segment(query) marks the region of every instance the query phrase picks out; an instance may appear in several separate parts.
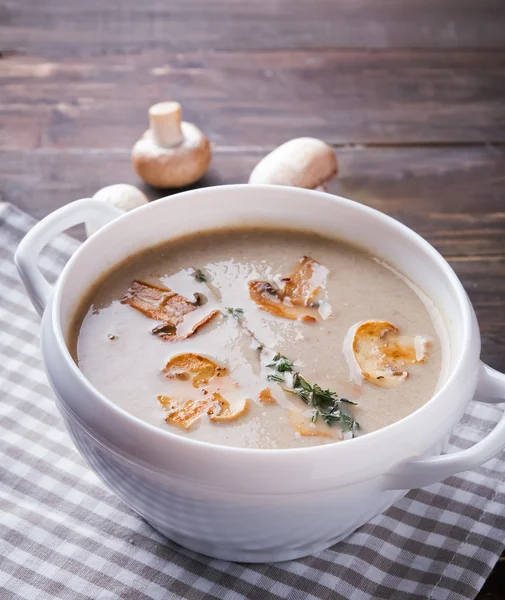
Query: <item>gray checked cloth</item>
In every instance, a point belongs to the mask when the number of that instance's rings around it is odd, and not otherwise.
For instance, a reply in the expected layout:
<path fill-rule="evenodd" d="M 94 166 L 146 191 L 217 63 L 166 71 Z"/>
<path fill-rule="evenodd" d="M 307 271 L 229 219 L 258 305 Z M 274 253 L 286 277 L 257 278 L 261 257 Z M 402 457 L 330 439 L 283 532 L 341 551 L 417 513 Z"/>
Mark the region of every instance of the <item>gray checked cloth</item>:
<path fill-rule="evenodd" d="M 342 542 L 318 555 L 286 563 L 255 565 L 235 564 L 204 557 L 169 543 L 111 493 L 97 479 L 77 453 L 63 427 L 43 371 L 39 350 L 39 320 L 24 292 L 12 260 L 16 245 L 33 224 L 31 218 L 5 203 L 0 210 L 0 599 L 65 600 L 159 599 L 303 599 L 318 600 L 415 599 L 454 600 L 475 598 L 505 545 L 505 452 L 479 469 L 420 490 L 413 491 L 384 514 L 371 521 Z M 451 451 L 467 448 L 482 438 L 498 420 L 502 410 L 494 406 L 473 403 L 451 438 Z M 78 243 L 63 234 L 46 250 L 40 266 L 54 279 Z"/>

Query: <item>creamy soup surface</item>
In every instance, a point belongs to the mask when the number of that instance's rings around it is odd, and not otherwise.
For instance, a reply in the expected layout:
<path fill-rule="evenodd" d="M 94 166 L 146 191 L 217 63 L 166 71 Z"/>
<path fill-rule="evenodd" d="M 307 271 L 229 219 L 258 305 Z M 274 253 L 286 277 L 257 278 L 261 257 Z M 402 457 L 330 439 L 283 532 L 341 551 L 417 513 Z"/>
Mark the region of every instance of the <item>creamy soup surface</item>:
<path fill-rule="evenodd" d="M 290 448 L 332 443 L 371 432 L 400 420 L 426 403 L 439 385 L 447 358 L 440 318 L 431 302 L 393 269 L 357 248 L 308 232 L 260 229 L 218 230 L 185 237 L 133 256 L 94 285 L 78 311 L 69 335 L 69 347 L 80 369 L 96 388 L 124 410 L 153 425 L 183 436 L 223 445 L 260 448 Z"/>

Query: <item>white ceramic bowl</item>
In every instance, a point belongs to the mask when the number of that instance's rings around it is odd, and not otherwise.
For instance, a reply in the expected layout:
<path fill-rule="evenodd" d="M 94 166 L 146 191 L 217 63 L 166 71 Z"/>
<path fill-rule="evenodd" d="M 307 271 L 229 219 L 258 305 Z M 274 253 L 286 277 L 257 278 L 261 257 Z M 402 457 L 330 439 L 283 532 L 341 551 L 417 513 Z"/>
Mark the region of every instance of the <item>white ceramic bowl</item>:
<path fill-rule="evenodd" d="M 486 462 L 505 447 L 505 417 L 482 442 L 467 450 L 440 456 L 449 435 L 475 394 L 483 401 L 501 401 L 505 396 L 505 377 L 479 362 L 480 336 L 474 312 L 464 289 L 446 261 L 422 238 L 392 218 L 360 204 L 324 193 L 284 187 L 236 185 L 189 191 L 154 202 L 118 218 L 118 210 L 92 199 L 78 200 L 54 212 L 34 227 L 20 244 L 15 261 L 35 308 L 43 314 L 42 349 L 47 373 L 65 423 L 79 451 L 104 483 L 162 534 L 186 547 L 220 559 L 255 562 L 287 560 L 313 553 L 331 545 L 390 506 L 410 488 L 421 487 Z M 241 449 L 203 443 L 148 425 L 118 408 L 89 383 L 72 360 L 65 343 L 66 333 L 80 298 L 100 275 L 133 253 L 184 234 L 213 228 L 263 224 L 314 230 L 367 248 L 402 272 L 435 302 L 445 321 L 451 348 L 450 373 L 444 385 L 426 405 L 397 423 L 356 439 L 317 447 L 277 450 Z M 73 225 L 90 220 L 110 222 L 83 244 L 68 263 L 53 290 L 36 266 L 38 253 L 56 234 Z"/>

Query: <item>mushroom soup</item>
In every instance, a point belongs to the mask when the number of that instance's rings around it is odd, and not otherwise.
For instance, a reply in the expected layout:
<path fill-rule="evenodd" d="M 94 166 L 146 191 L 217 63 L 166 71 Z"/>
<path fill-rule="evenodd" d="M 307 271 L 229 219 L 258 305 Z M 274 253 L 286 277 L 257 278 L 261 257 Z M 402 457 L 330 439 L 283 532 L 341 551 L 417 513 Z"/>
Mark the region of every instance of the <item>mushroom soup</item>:
<path fill-rule="evenodd" d="M 286 230 L 245 229 L 219 230 L 185 237 L 134 255 L 94 285 L 78 311 L 70 333 L 69 346 L 79 368 L 100 392 L 132 415 L 174 433 L 217 444 L 258 448 L 291 448 L 331 443 L 371 432 L 402 419 L 426 403 L 438 387 L 447 356 L 440 318 L 433 304 L 397 271 L 362 250 L 312 233 Z"/>

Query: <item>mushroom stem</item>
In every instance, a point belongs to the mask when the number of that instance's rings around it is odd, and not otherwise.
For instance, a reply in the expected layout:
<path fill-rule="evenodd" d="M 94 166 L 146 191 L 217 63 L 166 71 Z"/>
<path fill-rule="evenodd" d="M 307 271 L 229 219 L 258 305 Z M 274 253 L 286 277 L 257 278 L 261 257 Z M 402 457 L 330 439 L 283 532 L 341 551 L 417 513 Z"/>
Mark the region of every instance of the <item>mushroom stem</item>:
<path fill-rule="evenodd" d="M 179 145 L 185 140 L 181 128 L 181 105 L 177 102 L 163 102 L 153 105 L 149 110 L 150 127 L 155 141 L 160 147 L 171 148 Z"/>

